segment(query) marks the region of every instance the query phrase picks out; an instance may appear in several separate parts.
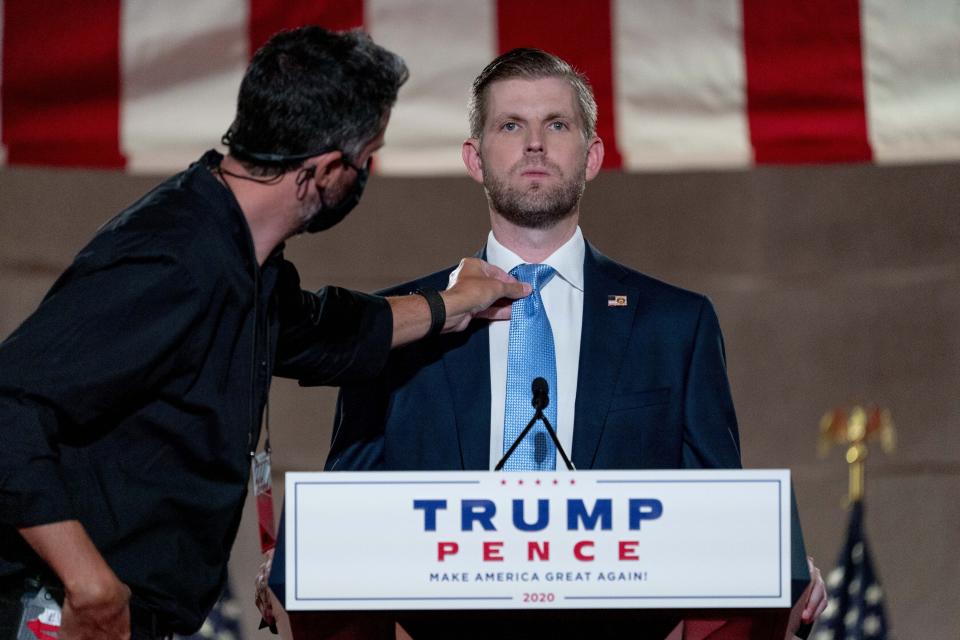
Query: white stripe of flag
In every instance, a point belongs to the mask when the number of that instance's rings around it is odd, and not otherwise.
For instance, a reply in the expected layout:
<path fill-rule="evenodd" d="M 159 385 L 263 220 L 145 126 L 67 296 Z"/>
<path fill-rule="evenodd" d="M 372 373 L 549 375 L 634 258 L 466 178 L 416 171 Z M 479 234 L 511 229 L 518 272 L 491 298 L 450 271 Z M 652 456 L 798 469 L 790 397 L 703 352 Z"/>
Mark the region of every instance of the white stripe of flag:
<path fill-rule="evenodd" d="M 752 162 L 746 107 L 741 0 L 616 0 L 613 10 L 617 137 L 626 170 L 743 167 Z"/>
<path fill-rule="evenodd" d="M 377 43 L 396 52 L 406 60 L 411 76 L 401 91 L 387 131 L 386 144 L 377 159 L 379 171 L 386 174 L 464 174 L 460 153 L 461 144 L 468 137 L 467 106 L 471 81 L 496 55 L 496 23 L 495 6 L 492 0 L 461 3 L 442 0 L 366 0 L 366 28 Z"/>
<path fill-rule="evenodd" d="M 167 172 L 173 167 L 185 167 L 205 150 L 219 144 L 219 139 L 234 117 L 237 93 L 248 59 L 249 48 L 247 30 L 249 8 L 246 0 L 165 0 L 123 0 L 121 11 L 121 148 L 127 158 L 129 172 Z"/>
<path fill-rule="evenodd" d="M 960 22 L 960 3 L 955 0 L 913 0 L 909 3 L 898 0 L 861 0 L 861 14 L 869 136 L 876 163 L 890 163 L 947 160 L 955 161 L 960 155 Z"/>

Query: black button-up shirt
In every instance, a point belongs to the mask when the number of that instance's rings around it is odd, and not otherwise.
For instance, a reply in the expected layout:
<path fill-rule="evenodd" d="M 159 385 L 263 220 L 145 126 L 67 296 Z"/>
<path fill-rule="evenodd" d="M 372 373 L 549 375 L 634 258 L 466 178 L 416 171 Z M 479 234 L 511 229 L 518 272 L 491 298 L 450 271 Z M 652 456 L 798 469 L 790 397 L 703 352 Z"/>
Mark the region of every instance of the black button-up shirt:
<path fill-rule="evenodd" d="M 133 589 L 135 605 L 154 611 L 165 628 L 185 634 L 199 627 L 221 590 L 246 491 L 251 450 L 256 444 L 271 373 L 320 384 L 338 384 L 376 374 L 387 360 L 393 320 L 386 300 L 329 286 L 315 294 L 301 290 L 296 269 L 277 251 L 258 268 L 247 223 L 234 197 L 210 172 L 221 156 L 209 151 L 200 162 L 165 182 L 102 227 L 49 292 L 37 310 L 0 347 L 0 575 L 41 566 L 15 528 L 78 518 L 113 569 Z"/>

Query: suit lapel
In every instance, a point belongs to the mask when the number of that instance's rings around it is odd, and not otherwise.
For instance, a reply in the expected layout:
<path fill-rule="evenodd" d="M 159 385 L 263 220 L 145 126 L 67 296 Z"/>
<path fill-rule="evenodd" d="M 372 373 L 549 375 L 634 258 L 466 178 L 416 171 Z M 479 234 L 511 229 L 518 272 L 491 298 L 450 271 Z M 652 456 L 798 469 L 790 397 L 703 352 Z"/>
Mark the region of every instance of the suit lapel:
<path fill-rule="evenodd" d="M 443 359 L 446 377 L 451 393 L 460 449 L 460 458 L 464 470 L 489 470 L 490 424 L 490 393 L 489 338 L 486 321 L 477 321 L 462 333 L 444 336 L 453 343 L 443 349 Z M 473 255 L 486 260 L 485 246 Z"/>
<path fill-rule="evenodd" d="M 573 440 L 573 460 L 577 468 L 592 468 L 615 385 L 618 379 L 629 339 L 639 298 L 637 288 L 624 283 L 624 269 L 587 245 L 584 264 L 584 302 Z M 626 306 L 607 306 L 610 295 L 626 295 Z"/>
<path fill-rule="evenodd" d="M 584 302 L 573 440 L 573 462 L 579 468 L 592 468 L 615 385 L 618 379 L 639 301 L 638 288 L 623 283 L 624 269 L 599 253 L 588 242 L 584 262 Z M 489 469 L 490 425 L 489 335 L 484 321 L 462 333 L 445 336 L 454 343 L 443 349 L 444 368 L 453 401 L 462 463 L 465 470 Z M 609 295 L 626 295 L 628 305 L 621 307 L 608 307 Z M 485 258 L 485 251 L 476 257 Z"/>
<path fill-rule="evenodd" d="M 445 371 L 453 402 L 463 470 L 484 470 L 489 468 L 490 420 L 489 337 L 485 320 L 456 336 L 466 340 L 462 344 L 445 350 L 443 357 Z"/>

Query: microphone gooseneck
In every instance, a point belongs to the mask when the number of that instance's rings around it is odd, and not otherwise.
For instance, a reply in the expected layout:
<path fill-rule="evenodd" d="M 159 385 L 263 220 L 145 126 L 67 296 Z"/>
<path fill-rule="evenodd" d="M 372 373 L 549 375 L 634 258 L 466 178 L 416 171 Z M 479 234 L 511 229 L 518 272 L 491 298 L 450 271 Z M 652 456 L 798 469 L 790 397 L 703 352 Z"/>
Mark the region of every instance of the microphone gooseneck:
<path fill-rule="evenodd" d="M 531 404 L 535 410 L 535 414 L 494 468 L 495 472 L 502 470 L 506 462 L 529 432 L 538 420 L 542 421 L 546 430 L 561 456 L 568 470 L 572 471 L 576 470 L 560 443 L 555 431 L 543 411 L 549 404 L 549 385 L 543 377 L 535 377 L 531 384 L 532 399 Z M 546 439 L 543 433 L 536 433 L 535 456 L 538 463 L 542 463 L 547 454 L 545 444 Z"/>

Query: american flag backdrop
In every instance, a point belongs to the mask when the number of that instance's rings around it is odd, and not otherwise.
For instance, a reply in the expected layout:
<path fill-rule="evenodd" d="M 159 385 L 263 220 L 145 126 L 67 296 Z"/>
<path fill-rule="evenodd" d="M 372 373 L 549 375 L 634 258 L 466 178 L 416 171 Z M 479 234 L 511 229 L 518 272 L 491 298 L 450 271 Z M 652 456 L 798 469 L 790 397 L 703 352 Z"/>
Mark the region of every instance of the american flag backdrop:
<path fill-rule="evenodd" d="M 467 132 L 466 105 L 470 81 L 496 54 L 517 46 L 539 46 L 566 58 L 590 77 L 598 99 L 607 166 L 630 171 L 739 168 L 762 164 L 854 162 L 898 163 L 960 160 L 960 0 L 298 0 L 0 0 L 0 139 L 0 164 L 122 168 L 132 172 L 169 172 L 179 169 L 217 142 L 232 119 L 237 88 L 251 53 L 278 29 L 313 23 L 336 29 L 363 27 L 380 43 L 405 56 L 412 73 L 395 109 L 377 170 L 392 174 L 463 174 L 458 149 Z"/>

